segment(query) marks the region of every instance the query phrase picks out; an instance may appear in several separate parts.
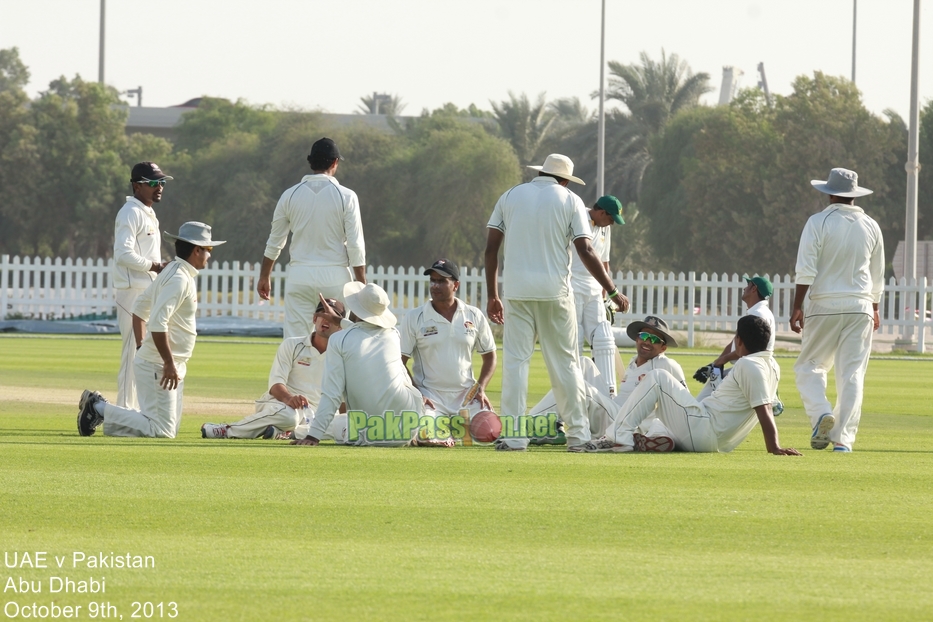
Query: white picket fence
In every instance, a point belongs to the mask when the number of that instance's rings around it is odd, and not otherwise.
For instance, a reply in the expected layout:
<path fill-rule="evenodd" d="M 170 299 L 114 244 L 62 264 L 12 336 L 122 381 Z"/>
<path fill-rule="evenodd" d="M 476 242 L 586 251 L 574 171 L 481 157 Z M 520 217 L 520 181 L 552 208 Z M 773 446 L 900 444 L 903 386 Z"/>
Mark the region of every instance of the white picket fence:
<path fill-rule="evenodd" d="M 18 257 L 0 257 L 0 318 L 61 319 L 97 315 L 111 316 L 116 312 L 110 279 L 112 259 L 82 260 Z M 619 273 L 613 277 L 621 292 L 629 297 L 632 306 L 627 314 L 617 314 L 616 324 L 621 326 L 633 319 L 652 314 L 662 316 L 675 330 L 686 331 L 690 348 L 694 345 L 695 333 L 702 331 L 732 331 L 745 309 L 740 297 L 746 283 L 739 274 L 653 273 Z M 260 300 L 255 288 L 261 264 L 214 262 L 199 274 L 199 316 L 233 316 L 281 322 L 284 318 L 283 294 L 287 268 L 278 263 L 273 273 L 271 301 Z M 891 278 L 881 304 L 882 334 L 894 335 L 897 340 L 913 341 L 921 353 L 933 324 L 929 317 L 933 287 L 924 277 L 917 284 Z M 367 268 L 367 279 L 383 287 L 393 300 L 393 311 L 399 315 L 424 303 L 429 298 L 428 277 L 423 275 L 424 268 L 371 267 Z M 788 331 L 794 287 L 790 275 L 769 275 L 775 289 L 771 304 L 780 332 Z M 485 269 L 462 269 L 459 297 L 484 310 L 486 304 Z"/>

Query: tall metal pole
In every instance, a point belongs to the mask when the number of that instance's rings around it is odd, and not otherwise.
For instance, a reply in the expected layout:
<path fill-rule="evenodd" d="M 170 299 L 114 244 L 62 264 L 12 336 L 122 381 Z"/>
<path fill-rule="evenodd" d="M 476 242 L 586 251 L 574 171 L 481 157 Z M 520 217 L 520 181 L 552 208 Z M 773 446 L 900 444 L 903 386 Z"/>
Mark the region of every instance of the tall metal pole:
<path fill-rule="evenodd" d="M 853 0 L 853 22 L 852 45 L 852 79 L 853 85 L 856 81 L 856 45 L 857 23 L 857 0 Z"/>
<path fill-rule="evenodd" d="M 599 102 L 598 121 L 597 154 L 597 197 L 602 197 L 605 193 L 604 181 L 605 165 L 605 112 L 604 108 L 605 96 L 605 79 L 604 75 L 605 63 L 605 0 L 602 0 L 601 27 L 600 70 Z"/>
<path fill-rule="evenodd" d="M 907 161 L 905 167 L 907 173 L 905 243 L 905 259 L 904 274 L 909 282 L 917 277 L 916 267 L 917 257 L 917 204 L 919 160 L 919 113 L 918 78 L 920 0 L 914 0 L 912 50 L 911 82 L 909 124 L 908 147 Z"/>
<path fill-rule="evenodd" d="M 100 19 L 99 42 L 99 76 L 98 80 L 100 84 L 104 84 L 105 76 L 104 70 L 105 66 L 105 4 L 106 0 L 100 0 Z"/>

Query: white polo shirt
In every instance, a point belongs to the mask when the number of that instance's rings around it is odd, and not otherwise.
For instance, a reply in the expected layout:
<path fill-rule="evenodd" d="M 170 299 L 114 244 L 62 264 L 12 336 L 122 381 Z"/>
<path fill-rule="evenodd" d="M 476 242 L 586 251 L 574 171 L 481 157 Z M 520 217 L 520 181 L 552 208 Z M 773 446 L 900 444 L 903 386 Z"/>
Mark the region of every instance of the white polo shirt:
<path fill-rule="evenodd" d="M 802 233 L 798 249 L 795 284 L 810 285 L 808 297 L 815 301 L 826 300 L 860 300 L 870 303 L 880 302 L 884 287 L 884 252 L 882 235 L 878 224 L 859 207 L 845 204 L 833 204 L 809 218 Z"/>
<path fill-rule="evenodd" d="M 414 407 L 423 410 L 423 404 L 401 360 L 399 333 L 395 328 L 387 329 L 364 322 L 359 322 L 331 336 L 326 349 L 321 402 L 317 410 L 318 414 L 312 423 L 309 434 L 321 439 L 342 401 L 346 401 L 348 411 L 363 411 L 370 416 L 381 416 L 387 410 L 392 410 L 399 414 L 401 410 Z"/>
<path fill-rule="evenodd" d="M 493 336 L 483 312 L 456 298 L 457 308 L 450 322 L 436 311 L 430 301 L 422 306 L 407 313 L 400 324 L 401 354 L 412 359 L 412 374 L 415 384 L 433 393 L 455 392 L 470 388 L 475 382 L 472 366 L 472 353 L 485 354 L 494 351 L 496 347 Z"/>
<path fill-rule="evenodd" d="M 115 289 L 146 288 L 155 278 L 156 274 L 150 271 L 151 263 L 161 263 L 161 237 L 158 220 L 153 208 L 144 204 L 132 196 L 128 196 L 124 205 L 118 212 L 115 219 L 114 252 L 114 263 L 112 272 L 113 284 Z"/>
<path fill-rule="evenodd" d="M 766 350 L 753 354 L 747 355 L 737 360 L 730 373 L 723 380 L 715 391 L 701 402 L 711 417 L 711 424 L 718 439 L 719 451 L 727 452 L 732 450 L 745 439 L 758 420 L 754 407 L 772 403 L 780 377 L 780 370 L 771 353 Z"/>
<path fill-rule="evenodd" d="M 316 409 L 321 399 L 321 389 L 324 370 L 325 355 L 312 346 L 312 336 L 285 339 L 278 348 L 270 373 L 268 385 L 270 389 L 274 384 L 283 384 L 290 393 L 306 397 L 312 409 Z M 268 392 L 258 400 L 256 404 L 278 400 Z"/>
<path fill-rule="evenodd" d="M 285 191 L 280 198 L 274 212 L 271 229 L 264 256 L 275 261 L 284 247 L 290 230 L 293 234 L 290 249 L 290 265 L 317 267 L 342 267 L 365 266 L 365 249 L 358 197 L 355 192 L 340 185 L 335 178 L 324 174 L 305 175 L 301 182 Z"/>
<path fill-rule="evenodd" d="M 575 249 L 571 249 L 572 262 L 571 267 L 571 283 L 574 293 L 580 295 L 601 297 L 603 288 L 587 269 Z M 596 254 L 602 263 L 608 263 L 610 255 L 611 226 L 598 227 L 590 220 L 592 232 L 591 243 Z"/>
<path fill-rule="evenodd" d="M 168 264 L 145 291 L 140 294 L 133 308 L 133 314 L 147 322 L 147 333 L 136 356 L 153 363 L 162 365 L 163 361 L 151 337 L 153 331 L 166 333 L 175 363 L 185 363 L 192 355 L 196 339 L 197 292 L 195 278 L 199 271 L 183 259 L 176 257 L 174 261 Z"/>
<path fill-rule="evenodd" d="M 570 266 L 573 240 L 580 237 L 592 237 L 584 204 L 578 196 L 550 177 L 536 177 L 530 182 L 513 187 L 500 197 L 486 226 L 504 232 L 503 298 L 516 300 L 558 300 L 570 295 Z"/>
<path fill-rule="evenodd" d="M 619 406 L 623 405 L 640 383 L 647 373 L 655 369 L 663 369 L 672 374 L 682 385 L 686 386 L 686 380 L 682 367 L 663 353 L 639 366 L 637 364 L 637 354 L 632 357 L 617 390 L 617 394 L 613 399 Z"/>

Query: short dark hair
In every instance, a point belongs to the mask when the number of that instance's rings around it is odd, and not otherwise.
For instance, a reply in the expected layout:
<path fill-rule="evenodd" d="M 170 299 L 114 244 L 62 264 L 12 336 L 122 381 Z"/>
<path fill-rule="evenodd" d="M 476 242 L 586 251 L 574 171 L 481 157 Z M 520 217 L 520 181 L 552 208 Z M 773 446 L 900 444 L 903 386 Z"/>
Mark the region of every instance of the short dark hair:
<path fill-rule="evenodd" d="M 183 240 L 177 239 L 175 242 L 175 247 L 176 255 L 180 258 L 186 260 L 190 257 L 196 245 L 189 242 Z"/>
<path fill-rule="evenodd" d="M 737 325 L 736 334 L 742 341 L 749 353 L 756 353 L 766 349 L 770 340 L 771 334 L 771 329 L 769 323 L 765 320 L 757 316 L 747 315 L 739 319 Z"/>
<path fill-rule="evenodd" d="M 337 160 L 339 158 L 329 158 L 317 154 L 307 156 L 307 159 L 313 171 L 325 171 L 330 169 Z"/>

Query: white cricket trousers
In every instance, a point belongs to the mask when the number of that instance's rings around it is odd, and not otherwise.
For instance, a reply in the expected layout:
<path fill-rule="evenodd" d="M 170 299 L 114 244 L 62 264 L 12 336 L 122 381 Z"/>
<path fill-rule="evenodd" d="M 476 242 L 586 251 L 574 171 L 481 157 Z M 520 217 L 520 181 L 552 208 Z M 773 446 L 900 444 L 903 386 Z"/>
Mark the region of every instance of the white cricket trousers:
<path fill-rule="evenodd" d="M 697 401 L 677 379 L 666 370 L 657 369 L 648 372 L 624 404 L 616 417 L 615 425 L 606 434 L 607 438 L 621 445 L 634 446 L 634 433 L 641 423 L 654 413 L 667 429 L 678 450 L 694 452 L 718 452 L 718 441 L 713 428 L 711 417 L 702 403 Z"/>
<path fill-rule="evenodd" d="M 873 313 L 870 302 L 854 306 L 850 300 L 839 304 L 824 301 L 814 302 L 808 299 L 805 304 L 801 351 L 795 364 L 796 384 L 812 428 L 822 414 L 832 413 L 836 422 L 829 436 L 832 442 L 852 447 L 855 441 L 861 414 L 864 380 L 871 352 L 873 325 Z M 837 397 L 836 406 L 832 407 L 826 396 L 828 373 L 834 366 Z"/>
<path fill-rule="evenodd" d="M 602 436 L 606 430 L 614 421 L 619 407 L 612 398 L 597 389 L 600 373 L 593 362 L 583 357 L 580 361 L 585 383 L 586 399 L 586 407 L 590 430 L 592 436 Z M 562 421 L 552 389 L 531 409 L 530 415 L 544 415 L 555 412 Z"/>
<path fill-rule="evenodd" d="M 139 410 L 122 407 L 112 404 L 105 404 L 103 429 L 106 436 L 175 438 L 179 431 L 182 412 L 184 377 L 186 372 L 186 362 L 175 362 L 180 379 L 177 388 L 173 390 L 165 390 L 160 385 L 164 366 L 137 358 L 134 362 L 138 397 L 140 404 Z"/>
<path fill-rule="evenodd" d="M 137 396 L 134 366 L 136 350 L 136 344 L 133 331 L 132 312 L 135 301 L 145 288 L 115 289 L 115 296 L 118 324 L 122 339 L 121 361 L 117 379 L 117 393 L 115 401 L 116 405 L 132 409 L 139 409 Z"/>
<path fill-rule="evenodd" d="M 583 360 L 583 348 L 584 340 L 590 344 L 592 356 L 600 375 L 592 384 L 604 394 L 611 396 L 616 395 L 616 362 L 617 348 L 611 325 L 608 320 L 604 301 L 600 296 L 584 295 L 575 293 L 574 297 L 578 336 L 578 357 Z"/>
<path fill-rule="evenodd" d="M 505 299 L 504 304 L 503 364 L 501 414 L 512 417 L 518 431 L 519 417 L 526 414 L 529 367 L 534 350 L 536 334 L 541 347 L 558 410 L 563 418 L 568 445 L 572 446 L 590 441 L 591 437 L 586 406 L 586 390 L 577 355 L 577 325 L 573 300 L 569 296 L 563 299 L 539 301 Z M 527 447 L 530 439 L 512 437 L 505 441 L 510 447 Z"/>
<path fill-rule="evenodd" d="M 249 439 L 258 438 L 271 425 L 283 431 L 295 430 L 304 423 L 303 434 L 296 434 L 296 438 L 304 438 L 307 434 L 307 428 L 313 420 L 315 413 L 314 409 L 310 408 L 296 410 L 278 400 L 272 400 L 261 402 L 257 401 L 255 413 L 246 417 L 239 421 L 229 425 L 228 436 L 232 438 L 242 438 Z M 346 426 L 346 416 L 338 413 L 331 422 L 322 440 L 340 440 L 336 435 Z"/>
<path fill-rule="evenodd" d="M 283 330 L 285 339 L 293 337 L 306 336 L 314 332 L 313 321 L 313 313 L 320 302 L 319 295 L 343 302 L 343 286 L 353 280 L 350 268 L 336 266 L 314 267 L 290 264 L 288 268 L 285 296 L 285 322 Z"/>

